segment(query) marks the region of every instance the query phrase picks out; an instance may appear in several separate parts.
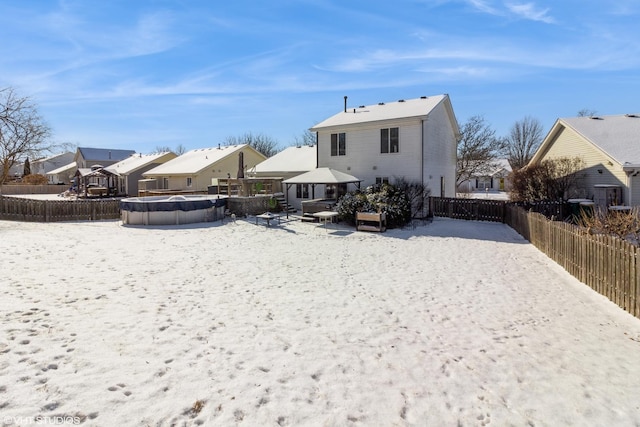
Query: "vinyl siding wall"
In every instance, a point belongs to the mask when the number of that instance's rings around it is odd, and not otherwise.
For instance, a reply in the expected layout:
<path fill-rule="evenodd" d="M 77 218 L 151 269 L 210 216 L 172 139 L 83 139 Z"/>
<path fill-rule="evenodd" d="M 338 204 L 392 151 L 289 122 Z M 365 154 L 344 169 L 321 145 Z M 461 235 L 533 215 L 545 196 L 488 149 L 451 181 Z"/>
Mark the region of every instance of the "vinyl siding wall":
<path fill-rule="evenodd" d="M 162 185 L 163 178 L 169 178 L 169 188 L 173 190 L 185 190 L 206 192 L 211 184 L 212 178 L 227 178 L 229 173 L 232 179 L 237 177 L 239 162 L 238 153 L 233 154 L 207 167 L 196 174 L 177 174 L 170 176 L 158 176 L 154 175 L 148 177 L 159 178 L 159 185 Z M 265 159 L 253 151 L 248 150 L 244 152 L 244 164 L 247 171 L 249 169 Z M 187 188 L 187 179 L 189 176 L 192 180 L 192 186 Z"/>
<path fill-rule="evenodd" d="M 447 111 L 442 103 L 434 109 L 423 122 L 424 134 L 424 182 L 431 191 L 432 196 L 441 196 L 441 177 L 444 177 L 444 197 L 455 197 L 456 192 L 455 183 L 456 159 L 456 142 L 453 128 L 450 125 L 450 120 Z"/>
<path fill-rule="evenodd" d="M 338 127 L 318 132 L 318 151 L 319 167 L 329 167 L 354 176 L 362 180 L 361 187 L 364 187 L 375 184 L 376 177 L 388 177 L 392 183 L 395 176 L 403 176 L 409 179 L 420 179 L 420 141 L 421 135 L 420 120 L 414 119 L 409 121 L 405 119 L 371 123 L 364 125 Z M 399 128 L 399 153 L 380 153 L 380 130 L 384 128 L 395 128 Z M 343 132 L 346 134 L 346 156 L 331 156 L 331 134 Z"/>
<path fill-rule="evenodd" d="M 352 175 L 362 180 L 361 188 L 375 184 L 377 177 L 388 177 L 392 184 L 396 178 L 402 177 L 410 181 L 424 182 L 434 195 L 440 195 L 440 179 L 444 176 L 446 197 L 455 197 L 455 187 L 456 147 L 454 131 L 451 126 L 449 117 L 442 103 L 432 111 L 426 119 L 416 118 L 382 121 L 370 123 L 323 129 L 318 132 L 318 151 L 319 167 L 329 167 Z M 399 127 L 399 153 L 380 153 L 380 129 Z M 331 133 L 346 133 L 346 156 L 331 156 Z"/>
<path fill-rule="evenodd" d="M 640 175 L 630 178 L 630 197 L 624 203 L 635 206 L 640 206 Z"/>
<path fill-rule="evenodd" d="M 552 142 L 549 148 L 544 154 L 541 160 L 565 157 L 573 158 L 578 157 L 584 161 L 585 165 L 583 184 L 585 194 L 579 194 L 575 196 L 593 198 L 594 194 L 594 185 L 599 184 L 603 184 L 616 185 L 622 188 L 624 203 L 628 200 L 628 195 L 626 191 L 627 178 L 619 163 L 600 150 L 592 144 L 570 129 L 562 128 Z M 602 174 L 597 171 L 602 169 Z"/>

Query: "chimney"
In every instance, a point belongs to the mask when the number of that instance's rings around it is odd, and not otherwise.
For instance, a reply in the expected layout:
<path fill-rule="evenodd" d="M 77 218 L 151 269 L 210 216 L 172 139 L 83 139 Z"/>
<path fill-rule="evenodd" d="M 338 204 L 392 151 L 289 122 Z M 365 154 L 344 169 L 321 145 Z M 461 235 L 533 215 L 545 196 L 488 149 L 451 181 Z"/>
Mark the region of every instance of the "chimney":
<path fill-rule="evenodd" d="M 347 110 L 347 98 L 349 97 L 345 96 L 344 97 L 344 111 L 346 114 Z"/>

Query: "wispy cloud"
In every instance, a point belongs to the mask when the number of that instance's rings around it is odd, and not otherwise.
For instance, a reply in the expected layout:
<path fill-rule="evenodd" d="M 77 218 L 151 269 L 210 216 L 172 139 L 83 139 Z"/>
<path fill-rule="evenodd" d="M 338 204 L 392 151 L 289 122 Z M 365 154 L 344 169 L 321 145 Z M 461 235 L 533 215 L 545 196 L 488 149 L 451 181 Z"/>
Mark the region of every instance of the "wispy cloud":
<path fill-rule="evenodd" d="M 537 7 L 534 3 L 523 3 L 519 4 L 515 3 L 506 3 L 505 5 L 510 12 L 522 18 L 529 20 L 541 22 L 549 24 L 555 23 L 555 19 L 548 15 L 550 9 L 546 8 L 542 9 Z"/>
<path fill-rule="evenodd" d="M 466 0 L 468 4 L 469 4 L 474 8 L 481 12 L 486 13 L 493 15 L 503 15 L 503 13 L 498 9 L 492 6 L 490 1 L 485 0 Z"/>
<path fill-rule="evenodd" d="M 521 3 L 509 2 L 505 2 L 501 4 L 495 4 L 495 2 L 490 0 L 464 0 L 477 11 L 491 15 L 504 17 L 515 16 L 522 19 L 530 20 L 550 24 L 555 23 L 555 19 L 549 15 L 550 8 L 540 8 L 533 2 Z"/>

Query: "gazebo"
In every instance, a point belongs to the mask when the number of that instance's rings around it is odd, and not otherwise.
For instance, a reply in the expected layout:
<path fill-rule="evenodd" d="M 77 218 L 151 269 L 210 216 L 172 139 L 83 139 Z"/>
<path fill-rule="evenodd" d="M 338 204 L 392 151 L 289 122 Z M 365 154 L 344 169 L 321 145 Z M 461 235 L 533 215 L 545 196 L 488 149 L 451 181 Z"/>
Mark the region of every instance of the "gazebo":
<path fill-rule="evenodd" d="M 106 196 L 117 189 L 116 180 L 118 175 L 106 169 L 99 165 L 95 165 L 90 168 L 78 168 L 75 174 L 77 189 L 79 196 L 82 191 L 85 197 L 92 195 Z M 93 179 L 95 186 L 92 187 L 90 183 Z M 96 180 L 99 184 L 95 182 Z"/>
<path fill-rule="evenodd" d="M 351 175 L 326 167 L 321 167 L 283 181 L 288 191 L 284 193 L 288 195 L 291 185 L 302 184 L 306 184 L 311 185 L 311 198 L 315 199 L 315 187 L 320 184 L 325 185 L 325 197 L 336 200 L 345 193 L 348 184 L 353 184 L 359 189 L 361 180 Z"/>

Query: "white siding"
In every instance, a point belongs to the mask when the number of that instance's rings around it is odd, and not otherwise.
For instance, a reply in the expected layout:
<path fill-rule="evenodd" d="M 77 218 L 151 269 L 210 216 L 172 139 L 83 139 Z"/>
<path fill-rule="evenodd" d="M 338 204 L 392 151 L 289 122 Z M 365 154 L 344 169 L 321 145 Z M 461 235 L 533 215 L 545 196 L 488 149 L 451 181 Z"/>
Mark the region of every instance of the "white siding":
<path fill-rule="evenodd" d="M 376 177 L 389 177 L 392 182 L 394 177 L 404 177 L 411 180 L 420 180 L 420 140 L 421 136 L 419 120 L 398 120 L 370 123 L 363 125 L 352 126 L 320 131 L 318 137 L 318 149 L 319 167 L 329 167 L 352 175 L 362 180 L 361 186 L 364 187 L 375 184 Z M 380 153 L 380 129 L 399 127 L 399 153 Z M 331 133 L 346 133 L 346 156 L 331 156 L 330 148 L 331 144 Z"/>
<path fill-rule="evenodd" d="M 347 127 L 341 127 L 320 131 L 318 137 L 318 155 L 320 167 L 329 167 L 352 175 L 362 180 L 362 188 L 374 184 L 377 177 L 388 177 L 393 184 L 395 178 L 404 178 L 411 181 L 424 182 L 431 190 L 433 195 L 440 195 L 440 179 L 444 176 L 445 186 L 445 195 L 453 198 L 455 194 L 455 179 L 456 149 L 454 132 L 444 107 L 441 105 L 432 111 L 426 120 L 410 119 L 387 121 Z M 380 129 L 399 127 L 399 153 L 380 153 Z M 330 156 L 331 133 L 346 133 L 346 156 Z M 422 152 L 424 135 L 424 153 Z"/>
<path fill-rule="evenodd" d="M 445 185 L 444 192 L 444 197 L 455 197 L 456 145 L 454 131 L 450 124 L 448 114 L 443 104 L 441 104 L 433 110 L 432 110 L 423 124 L 424 132 L 424 182 L 429 188 L 433 196 L 441 196 L 441 190 L 440 183 L 443 176 Z"/>

